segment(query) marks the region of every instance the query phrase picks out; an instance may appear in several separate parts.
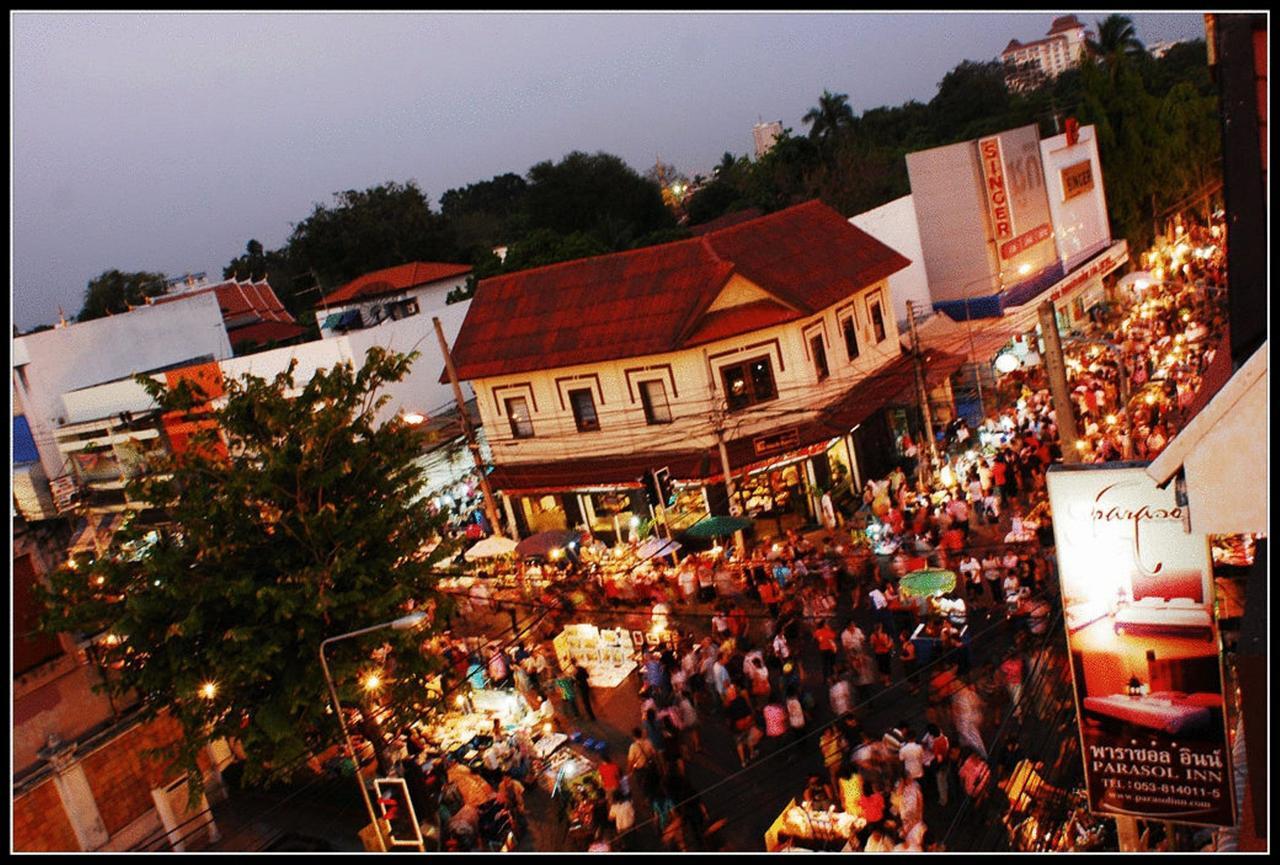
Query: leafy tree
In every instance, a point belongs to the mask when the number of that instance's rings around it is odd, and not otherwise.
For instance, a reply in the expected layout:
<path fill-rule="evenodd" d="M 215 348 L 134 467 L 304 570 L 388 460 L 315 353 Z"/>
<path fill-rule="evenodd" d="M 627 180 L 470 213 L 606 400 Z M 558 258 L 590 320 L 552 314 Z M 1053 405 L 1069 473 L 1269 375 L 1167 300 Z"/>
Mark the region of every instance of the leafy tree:
<path fill-rule="evenodd" d="M 836 94 L 824 89 L 816 106 L 810 109 L 802 118 L 802 122 L 810 126 L 809 138 L 825 145 L 830 144 L 843 133 L 849 130 L 854 125 L 854 115 L 846 94 Z"/>
<path fill-rule="evenodd" d="M 1131 18 L 1122 14 L 1114 13 L 1096 24 L 1098 36 L 1086 38 L 1086 47 L 1110 67 L 1125 56 L 1137 56 L 1146 52 L 1143 44 L 1137 37 L 1135 28 Z"/>
<path fill-rule="evenodd" d="M 327 292 L 367 272 L 416 260 L 454 262 L 465 258 L 448 228 L 447 221 L 431 210 L 427 197 L 412 180 L 405 183 L 388 182 L 372 188 L 335 193 L 333 207 L 317 204 L 310 216 L 295 226 L 288 242 L 288 257 L 314 272 Z"/>
<path fill-rule="evenodd" d="M 312 317 L 305 314 L 315 307 L 322 291 L 314 274 L 299 262 L 290 258 L 287 246 L 278 250 L 265 250 L 259 241 L 252 239 L 246 243 L 245 253 L 229 262 L 223 269 L 223 278 L 235 278 L 254 281 L 265 280 L 269 283 L 286 308 L 302 324 L 306 325 Z"/>
<path fill-rule="evenodd" d="M 526 201 L 529 229 L 543 229 L 564 237 L 580 234 L 591 235 L 607 251 L 628 248 L 635 238 L 676 224 L 675 217 L 664 204 L 660 190 L 656 184 L 643 178 L 618 157 L 607 153 L 588 154 L 575 150 L 557 163 L 546 161 L 534 165 L 528 172 L 529 185 Z M 528 241 L 527 237 L 511 249 Z"/>
<path fill-rule="evenodd" d="M 938 86 L 938 92 L 929 104 L 936 140 L 941 143 L 959 139 L 966 130 L 974 124 L 988 121 L 991 117 L 1004 114 L 1009 108 L 1010 98 L 1004 77 L 1004 67 L 999 61 L 977 62 L 966 60 L 948 72 Z"/>
<path fill-rule="evenodd" d="M 790 128 L 785 128 L 771 149 L 752 165 L 747 185 L 749 203 L 767 212 L 777 210 L 799 202 L 810 196 L 805 176 L 822 161 L 822 154 L 818 144 L 809 138 L 792 136 Z"/>
<path fill-rule="evenodd" d="M 726 213 L 745 208 L 744 191 L 729 180 L 717 177 L 694 194 L 684 203 L 689 225 L 698 225 L 712 220 Z"/>
<path fill-rule="evenodd" d="M 613 251 L 593 235 L 581 232 L 566 235 L 562 235 L 548 229 L 537 229 L 530 232 L 519 241 L 509 247 L 503 266 L 503 272 L 510 272 L 548 265 L 570 260 L 606 254 Z"/>
<path fill-rule="evenodd" d="M 82 322 L 115 314 L 127 312 L 129 308 L 144 305 L 147 298 L 163 295 L 166 285 L 164 273 L 148 272 L 123 272 L 113 269 L 104 272 L 87 283 L 82 307 L 75 320 Z"/>
<path fill-rule="evenodd" d="M 378 424 L 375 412 L 389 399 L 379 391 L 406 376 L 415 357 L 373 348 L 358 371 L 348 361 L 296 384 L 293 364 L 270 381 L 249 375 L 226 382 L 226 404 L 201 416 L 215 420 L 226 444 L 206 429 L 185 452 L 159 458 L 145 477 L 130 484 L 131 495 L 162 506 L 165 521 L 150 540 L 136 519 L 116 537 L 108 554 L 53 573 L 42 625 L 51 632 L 113 635 L 100 646 L 112 694 L 140 694 L 147 718 L 166 711 L 180 723 L 185 736 L 167 753 L 191 773 L 192 790 L 199 790 L 196 754 L 207 742 L 224 736 L 242 743 L 247 781 L 290 777 L 306 756 L 337 740 L 338 730 L 316 656 L 323 639 L 400 617 L 414 607 L 429 612 L 433 625 L 444 621 L 445 605 L 435 592 L 430 556 L 422 553 L 440 525 L 429 510 L 418 465 L 422 433 L 397 418 Z M 419 650 L 422 634 L 388 630 L 336 644 L 328 655 L 345 706 L 360 703 L 360 672 L 380 668 L 390 719 L 399 724 L 425 699 L 425 685 L 435 663 Z M 164 411 L 189 411 L 204 406 L 202 393 L 186 383 L 171 391 L 145 375 L 136 377 Z M 386 645 L 389 654 L 375 663 L 374 651 Z"/>
<path fill-rule="evenodd" d="M 441 197 L 441 212 L 456 235 L 459 246 L 465 250 L 481 246 L 489 248 L 510 243 L 523 232 L 526 221 L 525 202 L 528 185 L 524 178 L 514 173 L 506 173 L 493 178 L 446 191 Z"/>

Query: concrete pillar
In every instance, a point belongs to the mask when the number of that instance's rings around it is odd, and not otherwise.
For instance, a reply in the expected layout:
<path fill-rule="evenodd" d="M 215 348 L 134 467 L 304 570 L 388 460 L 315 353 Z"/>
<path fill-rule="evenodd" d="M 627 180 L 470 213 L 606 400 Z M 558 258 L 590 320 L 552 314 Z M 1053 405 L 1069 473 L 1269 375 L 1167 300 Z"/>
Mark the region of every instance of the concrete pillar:
<path fill-rule="evenodd" d="M 109 834 L 103 822 L 93 794 L 82 766 L 75 757 L 76 745 L 63 743 L 55 736 L 50 736 L 47 746 L 39 752 L 40 756 L 48 761 L 54 770 L 53 780 L 66 814 L 82 850 L 90 851 L 98 849 L 108 842 Z"/>

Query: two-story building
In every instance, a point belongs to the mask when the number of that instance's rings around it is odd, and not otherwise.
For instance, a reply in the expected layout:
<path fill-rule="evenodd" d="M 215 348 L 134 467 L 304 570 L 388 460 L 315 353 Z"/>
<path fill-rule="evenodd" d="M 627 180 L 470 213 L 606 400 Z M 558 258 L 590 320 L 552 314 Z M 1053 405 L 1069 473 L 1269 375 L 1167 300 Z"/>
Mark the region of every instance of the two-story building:
<path fill-rule="evenodd" d="M 453 349 L 458 376 L 473 385 L 495 464 L 490 483 L 504 494 L 508 520 L 522 533 L 583 524 L 600 533 L 613 532 L 612 511 L 622 497 L 640 517 L 650 513 L 642 490 L 646 473 L 667 468 L 675 485 L 675 521 L 728 511 L 722 443 L 743 510 L 752 515 L 805 520 L 814 516 L 822 492 L 887 472 L 915 401 L 913 363 L 899 345 L 889 280 L 911 262 L 816 200 L 692 239 L 502 275 L 481 282 Z M 930 386 L 942 385 L 962 359 L 939 353 L 928 362 Z"/>
<path fill-rule="evenodd" d="M 362 275 L 325 296 L 316 312 L 322 338 L 333 338 L 347 332 L 419 315 L 425 310 L 435 310 L 445 307 L 449 293 L 463 288 L 472 269 L 470 265 L 433 262 L 409 262 Z"/>

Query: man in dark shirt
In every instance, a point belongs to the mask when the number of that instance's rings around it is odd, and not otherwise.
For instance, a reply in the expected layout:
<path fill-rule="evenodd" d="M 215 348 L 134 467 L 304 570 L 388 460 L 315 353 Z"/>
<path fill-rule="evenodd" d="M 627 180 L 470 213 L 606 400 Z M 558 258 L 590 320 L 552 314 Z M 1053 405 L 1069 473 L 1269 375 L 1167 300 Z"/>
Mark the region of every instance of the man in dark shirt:
<path fill-rule="evenodd" d="M 596 720 L 593 707 L 589 682 L 589 673 L 583 665 L 579 664 L 575 666 L 574 675 L 577 686 L 577 692 L 584 712 L 592 721 Z"/>

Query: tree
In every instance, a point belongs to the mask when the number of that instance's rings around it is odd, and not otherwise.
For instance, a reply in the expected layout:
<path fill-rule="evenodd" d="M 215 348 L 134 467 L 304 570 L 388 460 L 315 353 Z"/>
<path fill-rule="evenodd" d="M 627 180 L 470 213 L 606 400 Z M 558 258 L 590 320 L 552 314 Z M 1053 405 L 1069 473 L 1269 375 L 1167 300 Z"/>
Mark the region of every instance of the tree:
<path fill-rule="evenodd" d="M 434 591 L 433 558 L 421 552 L 436 534 L 440 523 L 431 515 L 417 463 L 423 434 L 397 417 L 378 424 L 375 412 L 389 399 L 380 390 L 405 378 L 415 357 L 374 348 L 357 371 L 349 361 L 295 384 L 296 361 L 270 381 L 250 375 L 226 382 L 225 405 L 210 409 L 198 389 L 185 383 L 170 391 L 146 375 L 137 377 L 163 411 L 202 411 L 218 425 L 226 444 L 208 430 L 194 437 L 188 450 L 158 459 L 144 478 L 130 483 L 131 497 L 159 504 L 165 519 L 150 537 L 136 518 L 114 539 L 110 554 L 65 566 L 51 577 L 43 625 L 48 631 L 110 636 L 99 644 L 110 693 L 140 695 L 148 719 L 166 711 L 180 723 L 185 736 L 167 753 L 191 773 L 192 790 L 199 790 L 196 754 L 206 743 L 225 736 L 242 743 L 247 781 L 288 778 L 308 755 L 337 740 L 338 730 L 316 655 L 323 639 L 400 617 L 413 608 L 429 612 L 433 624 L 443 622 L 446 606 Z M 345 705 L 358 705 L 360 673 L 380 669 L 390 721 L 401 724 L 425 699 L 425 685 L 435 666 L 419 649 L 423 634 L 388 630 L 337 644 L 330 653 L 333 675 Z M 372 657 L 384 644 L 391 647 L 381 662 Z"/>
<path fill-rule="evenodd" d="M 375 187 L 334 193 L 335 203 L 332 207 L 316 204 L 311 215 L 295 226 L 287 245 L 288 259 L 314 272 L 327 292 L 368 272 L 417 260 L 459 262 L 467 258 L 458 247 L 445 219 L 432 211 L 426 196 L 413 181 L 402 183 L 390 181 Z"/>
<path fill-rule="evenodd" d="M 503 266 L 503 272 L 512 272 L 582 258 L 606 254 L 613 251 L 593 235 L 582 232 L 562 235 L 548 229 L 535 229 L 509 247 Z"/>
<path fill-rule="evenodd" d="M 123 272 L 113 269 L 104 272 L 87 283 L 83 304 L 75 320 L 82 322 L 126 312 L 132 307 L 144 305 L 147 298 L 164 294 L 167 279 L 163 273 L 151 272 Z"/>
<path fill-rule="evenodd" d="M 635 239 L 654 231 L 675 226 L 677 220 L 663 202 L 661 191 L 656 184 L 642 177 L 617 156 L 601 152 L 594 155 L 575 150 L 556 164 L 546 160 L 531 167 L 528 173 L 529 185 L 526 201 L 529 228 L 547 230 L 566 237 L 576 234 L 589 234 L 609 251 L 628 248 Z"/>
<path fill-rule="evenodd" d="M 1097 37 L 1086 37 L 1086 47 L 1096 56 L 1102 59 L 1105 64 L 1112 66 L 1126 56 L 1133 57 L 1145 53 L 1145 49 L 1141 41 L 1137 38 L 1135 28 L 1131 18 L 1114 12 L 1101 22 L 1096 22 Z"/>
<path fill-rule="evenodd" d="M 854 115 L 846 94 L 834 94 L 824 88 L 816 106 L 810 109 L 802 118 L 802 122 L 810 126 L 809 138 L 824 145 L 829 145 L 843 133 L 849 130 L 854 125 Z"/>
<path fill-rule="evenodd" d="M 965 60 L 948 72 L 938 86 L 938 92 L 929 103 L 932 124 L 939 143 L 948 142 L 967 136 L 966 131 L 976 123 L 983 123 L 994 117 L 1002 115 L 1009 109 L 1010 97 L 1004 78 L 1005 68 L 998 60 L 981 63 Z"/>

